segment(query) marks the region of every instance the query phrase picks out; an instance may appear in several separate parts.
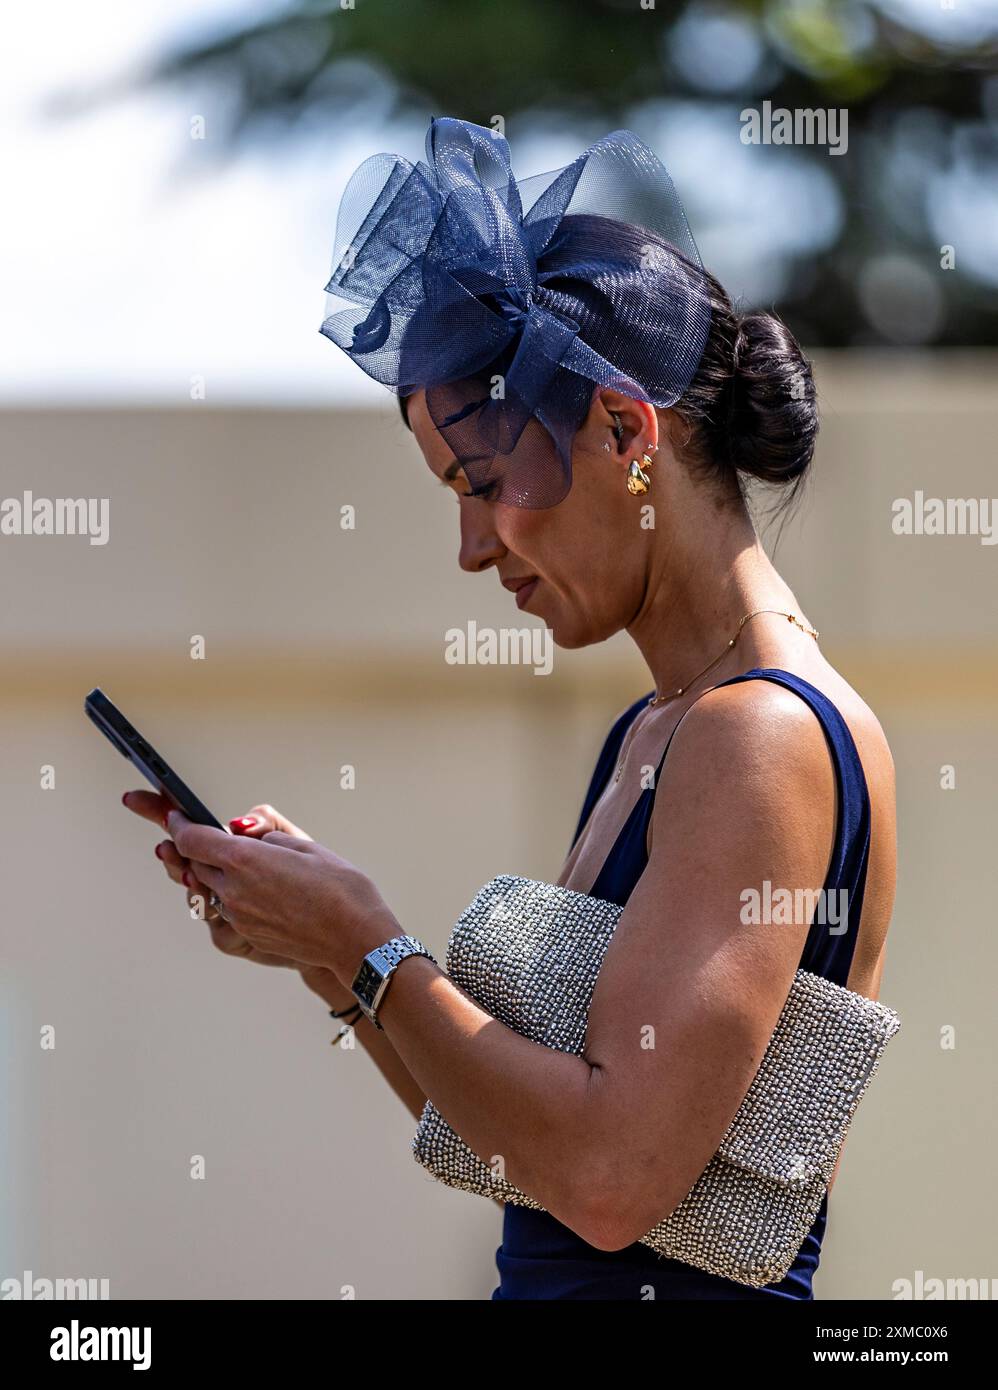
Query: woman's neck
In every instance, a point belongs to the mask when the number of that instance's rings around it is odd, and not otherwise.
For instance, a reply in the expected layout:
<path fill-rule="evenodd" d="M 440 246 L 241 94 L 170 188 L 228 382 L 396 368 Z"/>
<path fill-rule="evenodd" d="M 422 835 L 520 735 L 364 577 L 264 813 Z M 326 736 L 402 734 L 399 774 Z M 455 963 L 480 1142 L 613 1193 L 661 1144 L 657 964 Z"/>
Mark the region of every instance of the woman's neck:
<path fill-rule="evenodd" d="M 653 550 L 645 601 L 627 630 L 641 652 L 652 674 L 657 694 L 666 695 L 688 686 L 715 658 L 722 658 L 704 675 L 703 688 L 761 662 L 759 652 L 773 649 L 774 618 L 758 618 L 741 632 L 734 648 L 727 649 L 728 641 L 737 634 L 741 618 L 759 608 L 770 608 L 801 614 L 793 592 L 778 573 L 761 546 L 747 511 L 743 508 L 701 518 L 678 534 L 661 535 Z"/>

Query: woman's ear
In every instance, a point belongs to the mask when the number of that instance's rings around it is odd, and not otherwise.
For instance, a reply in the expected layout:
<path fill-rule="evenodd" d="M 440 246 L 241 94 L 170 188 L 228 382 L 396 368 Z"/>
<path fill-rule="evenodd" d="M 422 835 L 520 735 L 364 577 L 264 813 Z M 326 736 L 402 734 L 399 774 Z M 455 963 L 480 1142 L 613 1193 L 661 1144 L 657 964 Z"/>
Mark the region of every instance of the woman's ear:
<path fill-rule="evenodd" d="M 610 451 L 619 457 L 638 458 L 645 452 L 653 456 L 659 445 L 659 422 L 655 407 L 648 403 L 609 389 L 597 392 L 589 416 L 596 414 L 596 424 L 608 432 L 606 437 L 610 443 Z"/>

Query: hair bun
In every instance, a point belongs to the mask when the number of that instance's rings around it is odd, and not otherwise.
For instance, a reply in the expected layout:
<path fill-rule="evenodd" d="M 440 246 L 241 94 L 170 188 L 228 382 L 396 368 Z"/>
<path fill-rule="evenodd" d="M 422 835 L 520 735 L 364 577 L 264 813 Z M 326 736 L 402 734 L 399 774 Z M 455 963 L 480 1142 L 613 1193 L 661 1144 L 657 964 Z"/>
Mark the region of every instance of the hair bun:
<path fill-rule="evenodd" d="M 727 433 L 731 462 L 739 472 L 771 484 L 786 484 L 804 475 L 812 459 L 818 428 L 816 393 L 810 363 L 790 329 L 773 313 L 749 313 L 738 319 L 734 348 L 730 419 Z"/>

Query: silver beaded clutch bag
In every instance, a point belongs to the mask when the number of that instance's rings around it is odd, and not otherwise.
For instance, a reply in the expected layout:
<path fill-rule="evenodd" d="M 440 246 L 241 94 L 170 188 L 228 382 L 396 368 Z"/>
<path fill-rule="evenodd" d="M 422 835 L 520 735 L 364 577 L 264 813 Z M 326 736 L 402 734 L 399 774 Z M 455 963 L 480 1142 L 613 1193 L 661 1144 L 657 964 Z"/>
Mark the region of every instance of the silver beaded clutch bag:
<path fill-rule="evenodd" d="M 711 1161 L 680 1205 L 640 1240 L 659 1254 L 752 1287 L 778 1282 L 789 1270 L 815 1219 L 853 1115 L 900 1020 L 894 1010 L 811 973 L 799 969 L 754 1080 Z M 446 961 L 447 975 L 495 1018 L 534 1041 L 578 1056 L 584 1050 L 589 1006 L 603 958 L 623 908 L 571 889 L 507 874 L 487 882 L 458 920 L 449 939 Z M 415 1159 L 446 1185 L 543 1211 L 541 1205 L 496 1174 L 466 1144 L 428 1100 L 412 1142 Z"/>

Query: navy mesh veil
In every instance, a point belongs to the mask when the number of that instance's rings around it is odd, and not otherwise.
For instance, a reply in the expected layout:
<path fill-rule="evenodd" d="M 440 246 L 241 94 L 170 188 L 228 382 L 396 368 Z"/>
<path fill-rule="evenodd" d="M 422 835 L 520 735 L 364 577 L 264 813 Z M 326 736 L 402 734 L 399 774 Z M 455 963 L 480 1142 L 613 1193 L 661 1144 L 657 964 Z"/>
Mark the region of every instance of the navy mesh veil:
<path fill-rule="evenodd" d="M 669 174 L 654 153 L 628 130 L 607 134 L 563 170 L 518 181 L 512 175 L 508 144 L 496 131 L 455 119 L 433 119 L 426 138 L 425 163 L 386 154 L 367 159 L 353 175 L 340 202 L 327 315 L 320 329 L 369 375 L 403 396 L 425 387 L 428 413 L 463 467 L 472 489 L 511 505 L 543 509 L 562 501 L 571 484 L 571 445 L 597 387 L 609 387 L 664 408 L 680 399 L 696 372 L 710 327 L 710 301 L 700 258 Z"/>

